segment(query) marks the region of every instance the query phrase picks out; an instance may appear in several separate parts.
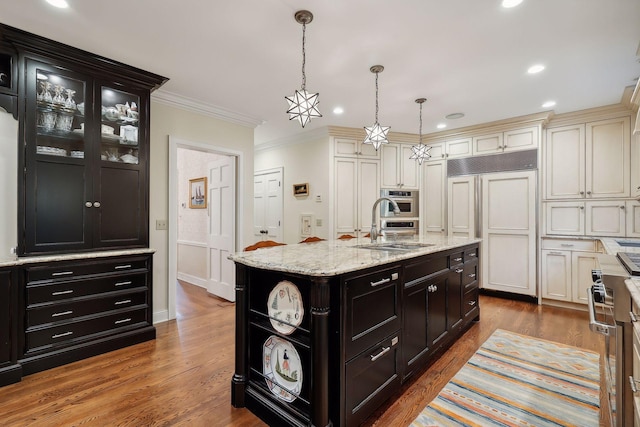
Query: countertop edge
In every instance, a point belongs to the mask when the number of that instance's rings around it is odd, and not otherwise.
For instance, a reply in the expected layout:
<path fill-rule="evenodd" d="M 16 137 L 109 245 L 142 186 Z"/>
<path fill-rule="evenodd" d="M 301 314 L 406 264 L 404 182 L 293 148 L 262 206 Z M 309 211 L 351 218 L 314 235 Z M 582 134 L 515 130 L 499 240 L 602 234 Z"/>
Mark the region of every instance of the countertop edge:
<path fill-rule="evenodd" d="M 114 250 L 76 253 L 63 254 L 17 257 L 9 259 L 0 259 L 0 268 L 7 267 L 14 267 L 18 266 L 53 262 L 102 258 L 120 256 L 146 254 L 151 254 L 156 252 L 156 250 L 151 248 L 139 248 L 135 249 Z"/>

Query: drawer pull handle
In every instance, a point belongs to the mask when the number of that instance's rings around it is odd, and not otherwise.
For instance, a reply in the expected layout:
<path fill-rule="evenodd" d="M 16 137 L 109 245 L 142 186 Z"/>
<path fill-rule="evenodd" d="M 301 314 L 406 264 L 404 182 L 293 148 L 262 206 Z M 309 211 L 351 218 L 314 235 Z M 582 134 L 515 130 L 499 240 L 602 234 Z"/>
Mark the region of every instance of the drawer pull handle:
<path fill-rule="evenodd" d="M 463 269 L 458 269 L 454 271 L 457 273 L 462 273 L 463 271 Z"/>
<path fill-rule="evenodd" d="M 462 258 L 461 257 L 456 257 L 458 258 L 454 258 L 455 263 L 456 262 L 458 262 L 462 261 Z"/>
<path fill-rule="evenodd" d="M 73 275 L 73 271 L 65 271 L 61 272 L 58 272 L 52 273 L 53 278 L 54 277 L 70 275 Z"/>
<path fill-rule="evenodd" d="M 476 276 L 476 274 L 474 273 L 472 273 L 467 276 L 470 278 L 475 278 Z"/>
<path fill-rule="evenodd" d="M 133 301 L 129 299 L 128 300 L 124 300 L 115 302 L 115 305 L 118 305 L 130 303 Z"/>
<path fill-rule="evenodd" d="M 371 362 L 374 362 L 385 354 L 390 351 L 390 347 L 383 347 L 381 351 L 378 354 L 374 355 L 370 355 Z"/>
<path fill-rule="evenodd" d="M 557 255 L 562 256 L 563 254 L 562 252 L 554 251 L 550 251 L 549 254 L 552 255 Z"/>
<path fill-rule="evenodd" d="M 114 287 L 115 286 L 117 287 L 122 286 L 129 285 L 133 282 L 131 281 L 122 281 L 124 282 L 119 282 L 115 283 Z"/>
<path fill-rule="evenodd" d="M 51 317 L 57 317 L 72 314 L 73 312 L 72 310 L 68 310 L 68 311 L 61 312 L 52 314 Z"/>
<path fill-rule="evenodd" d="M 127 269 L 131 268 L 131 264 L 126 264 L 128 265 L 123 265 L 115 266 L 115 268 L 116 270 Z"/>
<path fill-rule="evenodd" d="M 469 303 L 467 303 L 471 306 L 473 306 L 477 303 L 476 302 L 474 299 L 473 301 L 469 301 Z"/>
<path fill-rule="evenodd" d="M 630 318 L 632 323 L 633 322 L 637 322 L 639 319 L 638 320 L 638 315 L 637 315 L 634 313 L 633 312 L 629 312 Z"/>
<path fill-rule="evenodd" d="M 52 296 L 57 296 L 62 295 L 69 294 L 73 293 L 73 290 L 66 290 L 64 291 L 60 291 L 54 292 L 53 291 Z"/>
<path fill-rule="evenodd" d="M 562 243 L 561 246 L 564 247 L 573 247 L 574 245 L 575 244 Z"/>
<path fill-rule="evenodd" d="M 52 339 L 60 338 L 62 337 L 69 336 L 73 334 L 73 332 L 69 331 L 64 333 L 52 335 Z"/>
<path fill-rule="evenodd" d="M 467 255 L 470 257 L 476 257 L 476 253 L 471 253 Z"/>
<path fill-rule="evenodd" d="M 371 287 L 375 287 L 389 282 L 392 280 L 389 278 L 385 278 L 376 282 L 370 282 Z"/>
<path fill-rule="evenodd" d="M 114 322 L 115 325 L 129 322 L 133 319 L 129 318 L 125 318 L 127 319 L 118 320 Z"/>
<path fill-rule="evenodd" d="M 639 381 L 634 379 L 633 376 L 629 376 L 629 378 L 630 386 L 631 390 L 634 394 L 638 392 L 637 385 L 636 385 Z"/>

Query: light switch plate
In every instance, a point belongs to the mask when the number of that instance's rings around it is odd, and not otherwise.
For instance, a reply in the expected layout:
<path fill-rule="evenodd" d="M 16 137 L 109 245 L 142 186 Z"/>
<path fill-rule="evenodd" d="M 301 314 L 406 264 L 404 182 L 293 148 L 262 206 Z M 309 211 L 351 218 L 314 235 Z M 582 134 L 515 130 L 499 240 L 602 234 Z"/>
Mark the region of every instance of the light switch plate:
<path fill-rule="evenodd" d="M 156 220 L 156 230 L 167 230 L 167 220 Z"/>

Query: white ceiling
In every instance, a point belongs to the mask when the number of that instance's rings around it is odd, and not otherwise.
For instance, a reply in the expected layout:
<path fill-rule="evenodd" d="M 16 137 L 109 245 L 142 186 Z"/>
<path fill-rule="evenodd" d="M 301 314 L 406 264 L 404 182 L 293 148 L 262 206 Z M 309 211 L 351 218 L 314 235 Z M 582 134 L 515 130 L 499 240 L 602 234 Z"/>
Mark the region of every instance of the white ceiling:
<path fill-rule="evenodd" d="M 379 123 L 395 132 L 418 133 L 418 105 L 413 101 L 421 96 L 429 99 L 423 106 L 423 134 L 437 132 L 436 124 L 443 122 L 451 129 L 544 111 L 542 102 L 556 100 L 555 114 L 619 103 L 626 86 L 633 86 L 640 73 L 637 52 L 640 39 L 640 0 L 526 0 L 514 9 L 503 9 L 499 0 L 186 0 L 171 2 L 167 0 L 69 0 L 70 9 L 55 9 L 42 0 L 19 0 L 1 7 L 0 22 L 169 77 L 161 91 L 210 106 L 248 124 L 259 124 L 255 130 L 256 143 L 270 142 L 328 125 L 360 128 L 373 125 L 375 113 L 375 76 L 368 68 L 379 63 L 386 68 L 379 76 Z M 307 90 L 320 93 L 320 110 L 323 115 L 302 129 L 297 121 L 288 121 L 286 97 L 301 87 L 302 27 L 292 16 L 299 9 L 310 9 L 315 19 L 307 27 Z M 547 66 L 541 74 L 527 75 L 526 69 L 537 62 Z M 465 118 L 446 121 L 444 115 L 463 111 Z M 331 113 L 336 105 L 345 108 L 341 117 Z"/>

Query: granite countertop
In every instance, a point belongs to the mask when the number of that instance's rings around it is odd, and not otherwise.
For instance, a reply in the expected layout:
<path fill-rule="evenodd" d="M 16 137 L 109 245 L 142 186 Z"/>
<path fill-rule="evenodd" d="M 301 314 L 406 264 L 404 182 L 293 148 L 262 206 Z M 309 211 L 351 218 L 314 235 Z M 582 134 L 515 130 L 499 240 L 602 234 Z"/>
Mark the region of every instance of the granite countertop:
<path fill-rule="evenodd" d="M 99 258 L 117 256 L 133 255 L 142 254 L 154 253 L 156 249 L 144 248 L 138 249 L 116 250 L 65 254 L 46 255 L 21 257 L 11 256 L 0 256 L 0 267 L 8 267 L 59 261 L 78 260 Z"/>
<path fill-rule="evenodd" d="M 314 276 L 332 276 L 411 258 L 480 242 L 482 239 L 471 239 L 456 237 L 427 237 L 421 236 L 409 240 L 403 239 L 397 241 L 425 244 L 431 244 L 432 246 L 421 247 L 407 251 L 385 251 L 359 248 L 360 245 L 371 245 L 370 239 L 366 238 L 354 239 L 344 241 L 338 240 L 309 243 L 286 245 L 259 249 L 255 251 L 233 253 L 228 257 L 235 262 L 257 268 Z M 395 242 L 390 239 L 379 239 L 378 244 Z"/>
<path fill-rule="evenodd" d="M 640 254 L 640 247 L 637 247 L 620 245 L 619 242 L 630 242 L 640 244 L 640 239 L 622 238 L 600 238 L 606 253 L 611 255 L 615 255 L 619 252 L 622 252 Z M 625 283 L 627 288 L 633 301 L 638 305 L 640 305 L 640 277 L 632 277 L 625 281 Z"/>

